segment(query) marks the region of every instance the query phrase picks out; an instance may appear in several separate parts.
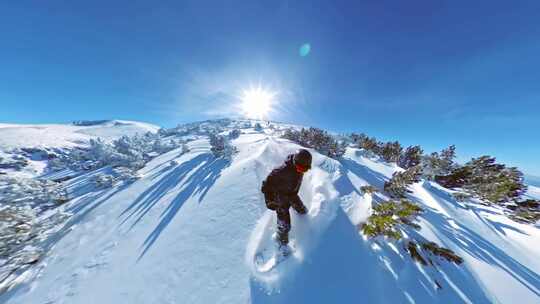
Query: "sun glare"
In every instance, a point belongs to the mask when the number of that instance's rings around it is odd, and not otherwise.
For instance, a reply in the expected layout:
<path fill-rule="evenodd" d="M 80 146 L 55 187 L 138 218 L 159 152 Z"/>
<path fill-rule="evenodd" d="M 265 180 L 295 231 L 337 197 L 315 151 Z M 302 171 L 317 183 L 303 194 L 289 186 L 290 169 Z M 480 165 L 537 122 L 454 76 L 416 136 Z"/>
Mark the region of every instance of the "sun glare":
<path fill-rule="evenodd" d="M 259 88 L 253 88 L 243 91 L 241 99 L 242 102 L 241 107 L 244 115 L 250 118 L 259 119 L 264 119 L 269 113 L 272 107 L 276 93 L 268 91 L 262 88 L 258 87 Z"/>

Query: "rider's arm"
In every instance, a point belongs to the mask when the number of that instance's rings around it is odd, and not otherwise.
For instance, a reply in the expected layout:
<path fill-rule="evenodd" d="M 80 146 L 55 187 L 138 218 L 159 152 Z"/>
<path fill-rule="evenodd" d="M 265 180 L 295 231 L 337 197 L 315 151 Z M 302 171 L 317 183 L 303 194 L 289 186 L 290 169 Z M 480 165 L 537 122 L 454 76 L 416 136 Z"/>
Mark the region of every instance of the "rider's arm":
<path fill-rule="evenodd" d="M 308 210 L 307 209 L 303 203 L 297 193 L 291 196 L 291 204 L 292 206 L 296 211 L 297 212 L 301 214 L 306 214 Z"/>

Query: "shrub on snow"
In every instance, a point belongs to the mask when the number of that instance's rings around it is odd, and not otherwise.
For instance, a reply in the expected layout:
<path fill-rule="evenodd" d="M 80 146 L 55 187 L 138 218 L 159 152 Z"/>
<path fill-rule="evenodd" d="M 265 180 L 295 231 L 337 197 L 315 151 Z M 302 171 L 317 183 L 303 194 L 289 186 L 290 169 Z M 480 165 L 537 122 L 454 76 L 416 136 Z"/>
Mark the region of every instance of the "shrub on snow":
<path fill-rule="evenodd" d="M 52 206 L 63 203 L 67 200 L 67 193 L 57 183 L 47 180 L 40 180 L 27 178 L 11 177 L 0 176 L 0 205 L 4 206 L 12 204 L 27 205 L 32 207 L 39 206 L 43 208 Z"/>
<path fill-rule="evenodd" d="M 395 172 L 392 177 L 389 181 L 385 182 L 384 186 L 384 190 L 389 193 L 392 197 L 403 198 L 406 193 L 410 192 L 407 188 L 408 186 L 420 181 L 421 172 L 421 168 L 419 166 L 415 166 L 406 170 L 402 172 Z"/>
<path fill-rule="evenodd" d="M 420 228 L 415 222 L 418 216 L 422 211 L 421 207 L 407 200 L 404 199 L 398 202 L 394 201 L 388 201 L 378 204 L 373 207 L 373 214 L 368 218 L 368 222 L 362 226 L 363 233 L 370 237 L 383 236 L 399 240 L 402 236 L 401 230 L 406 225 L 418 229 Z"/>
<path fill-rule="evenodd" d="M 0 156 L 0 169 L 9 169 L 20 170 L 28 165 L 29 163 L 27 159 L 19 155 L 13 153 L 8 155 L 4 157 Z"/>
<path fill-rule="evenodd" d="M 23 270 L 31 264 L 39 260 L 45 249 L 46 245 L 45 240 L 63 226 L 69 215 L 62 212 L 45 212 L 68 200 L 67 195 L 58 184 L 50 181 L 38 180 L 26 178 L 18 178 L 0 177 L 0 278 L 3 288 L 9 288 L 14 281 L 12 274 L 16 271 Z"/>
<path fill-rule="evenodd" d="M 371 194 L 379 192 L 379 190 L 375 187 L 371 185 L 363 185 L 365 186 L 361 186 L 360 189 L 362 192 L 363 193 L 367 194 Z"/>
<path fill-rule="evenodd" d="M 497 164 L 495 158 L 488 156 L 482 156 L 478 158 L 474 158 L 463 166 L 455 169 L 448 175 L 440 176 L 436 176 L 435 180 L 442 185 L 448 188 L 460 188 L 471 194 L 491 203 L 503 203 L 509 201 L 514 201 L 524 194 L 527 188 L 523 179 L 523 173 L 514 167 L 507 167 L 503 164 Z"/>
<path fill-rule="evenodd" d="M 291 128 L 286 130 L 282 137 L 288 139 L 301 145 L 305 147 L 312 148 L 316 150 L 320 153 L 332 158 L 336 158 L 341 157 L 345 152 L 347 146 L 343 143 L 339 142 L 332 136 L 325 131 L 320 129 L 312 127 L 308 129 L 303 128 L 299 131 L 295 130 Z"/>
<path fill-rule="evenodd" d="M 455 162 L 456 154 L 455 147 L 456 146 L 452 145 L 447 148 L 442 150 L 440 153 L 434 152 L 429 155 L 424 155 L 421 161 L 423 174 L 427 179 L 433 180 L 436 176 L 447 175 L 451 173 L 457 166 Z"/>
<path fill-rule="evenodd" d="M 422 153 L 420 146 L 408 147 L 403 153 L 403 148 L 398 141 L 388 142 L 380 142 L 374 137 L 370 137 L 363 133 L 357 134 L 353 132 L 350 136 L 352 143 L 357 147 L 379 156 L 386 162 L 394 162 L 406 169 L 417 165 L 419 161 L 418 159 Z"/>
<path fill-rule="evenodd" d="M 0 241 L 0 258 L 6 258 L 10 256 L 19 249 L 21 244 L 24 244 L 27 239 L 29 239 L 33 226 L 37 218 L 35 211 L 30 206 L 24 205 L 19 206 L 15 205 L 5 205 L 0 208 Z"/>
<path fill-rule="evenodd" d="M 217 120 L 213 120 L 193 123 L 181 124 L 173 128 L 167 129 L 161 129 L 157 132 L 162 136 L 169 136 L 173 135 L 177 136 L 194 135 L 208 135 L 214 133 L 219 133 L 225 130 L 223 129 L 230 125 L 232 121 L 229 119 L 219 119 Z M 249 126 L 247 127 L 252 127 L 248 122 Z"/>
<path fill-rule="evenodd" d="M 422 157 L 423 153 L 423 149 L 419 146 L 415 146 L 411 146 L 407 147 L 405 151 L 402 154 L 399 160 L 398 165 L 403 168 L 406 169 L 414 167 L 419 165 L 421 162 Z"/>
<path fill-rule="evenodd" d="M 255 123 L 254 128 L 255 131 L 259 132 L 263 130 L 263 128 L 260 123 L 256 122 L 258 123 Z"/>
<path fill-rule="evenodd" d="M 370 137 L 363 133 L 357 134 L 354 133 L 350 136 L 352 141 L 357 147 L 378 155 L 380 152 L 380 147 L 378 142 L 376 138 L 374 137 Z"/>
<path fill-rule="evenodd" d="M 381 145 L 380 146 L 380 156 L 387 162 L 393 162 L 397 163 L 399 160 L 403 149 L 398 141 L 393 141 L 395 142 L 388 142 Z"/>
<path fill-rule="evenodd" d="M 88 158 L 98 163 L 100 168 L 101 167 L 109 165 L 113 167 L 117 167 L 121 166 L 135 169 L 139 169 L 143 167 L 145 162 L 144 154 L 148 149 L 142 146 L 140 146 L 138 140 L 133 140 L 126 136 L 123 136 L 117 140 L 113 141 L 112 145 L 105 142 L 99 139 L 95 140 L 90 140 L 90 148 L 87 155 Z"/>
<path fill-rule="evenodd" d="M 421 227 L 417 222 L 418 216 L 424 211 L 421 207 L 403 198 L 399 202 L 390 200 L 380 203 L 373 207 L 373 214 L 369 217 L 367 222 L 361 226 L 362 233 L 371 238 L 383 236 L 398 241 L 404 237 L 403 231 L 409 227 L 420 231 Z M 437 257 L 459 265 L 463 262 L 463 259 L 448 248 L 441 247 L 435 243 L 423 241 L 417 242 L 409 236 L 404 236 L 408 240 L 403 248 L 408 252 L 412 259 L 426 266 L 429 264 L 433 265 L 432 257 Z"/>
<path fill-rule="evenodd" d="M 105 166 L 129 168 L 135 170 L 142 168 L 150 159 L 157 155 L 165 153 L 177 148 L 182 147 L 182 154 L 188 151 L 184 141 L 171 138 L 165 138 L 161 135 L 148 132 L 144 135 L 124 136 L 109 143 L 99 139 L 90 139 L 88 148 L 84 149 L 75 149 L 67 153 L 61 154 L 49 161 L 49 167 L 53 170 L 58 170 L 69 167 L 75 170 L 90 170 L 100 168 Z"/>
<path fill-rule="evenodd" d="M 114 177 L 112 175 L 103 173 L 100 173 L 95 175 L 91 178 L 91 182 L 98 188 L 109 188 L 113 186 L 115 181 Z"/>
<path fill-rule="evenodd" d="M 229 139 L 233 140 L 234 139 L 238 138 L 241 134 L 241 131 L 239 129 L 235 129 L 229 132 Z"/>
<path fill-rule="evenodd" d="M 209 139 L 211 147 L 211 150 L 214 155 L 214 156 L 219 157 L 230 158 L 234 154 L 238 151 L 237 150 L 230 142 L 229 138 L 221 135 L 211 134 L 210 133 Z"/>
<path fill-rule="evenodd" d="M 530 223 L 534 224 L 540 220 L 540 201 L 531 199 L 525 199 L 527 200 L 515 202 L 515 204 L 507 206 L 507 207 L 514 212 L 509 217 L 519 222 Z"/>

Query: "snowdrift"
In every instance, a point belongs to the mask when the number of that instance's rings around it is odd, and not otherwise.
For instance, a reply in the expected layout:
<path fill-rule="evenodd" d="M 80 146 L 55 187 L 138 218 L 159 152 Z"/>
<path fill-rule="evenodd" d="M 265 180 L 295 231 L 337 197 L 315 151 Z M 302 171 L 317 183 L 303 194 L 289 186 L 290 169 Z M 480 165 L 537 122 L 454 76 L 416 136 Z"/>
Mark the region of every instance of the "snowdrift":
<path fill-rule="evenodd" d="M 330 303 L 516 303 L 538 303 L 540 296 L 540 233 L 538 228 L 510 221 L 498 208 L 471 204 L 464 205 L 454 200 L 449 190 L 428 182 L 414 184 L 410 198 L 427 210 L 422 216 L 417 237 L 436 242 L 453 250 L 465 260 L 461 266 L 437 260 L 435 265 L 426 266 L 413 262 L 400 243 L 365 239 L 357 228 L 371 213 L 371 205 L 385 200 L 384 196 L 363 194 L 359 187 L 370 184 L 379 188 L 399 168 L 365 155 L 362 150 L 348 149 L 343 159 L 333 160 L 314 152 L 314 168 L 305 177 L 300 196 L 309 208 L 309 213 L 303 217 L 291 211 L 293 228 L 290 235 L 297 248 L 295 257 L 269 273 L 260 274 L 253 267 L 253 257 L 258 248 L 267 245 L 275 225 L 275 215 L 266 209 L 259 189 L 261 182 L 271 170 L 300 146 L 274 136 L 275 129 L 243 128 L 241 136 L 232 142 L 240 152 L 230 161 L 213 157 L 205 136 L 190 142 L 187 155 L 174 150 L 155 158 L 139 171 L 141 178 L 132 184 L 88 192 L 63 206 L 75 215 L 55 241 L 47 257 L 19 278 L 21 284 L 0 296 L 1 303 Z M 73 187 L 83 186 L 91 177 L 89 173 L 71 181 Z"/>

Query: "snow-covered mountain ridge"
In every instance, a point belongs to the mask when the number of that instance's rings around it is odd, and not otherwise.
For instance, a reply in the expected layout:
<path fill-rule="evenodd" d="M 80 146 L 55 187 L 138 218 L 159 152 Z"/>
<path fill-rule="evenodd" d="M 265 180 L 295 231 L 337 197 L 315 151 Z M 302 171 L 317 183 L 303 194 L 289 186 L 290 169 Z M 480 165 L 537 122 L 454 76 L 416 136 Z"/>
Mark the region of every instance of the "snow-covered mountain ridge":
<path fill-rule="evenodd" d="M 77 121 L 71 124 L 39 124 L 33 125 L 11 124 L 0 124 L 0 174 L 7 173 L 30 177 L 42 175 L 47 160 L 63 149 L 79 147 L 87 145 L 89 140 L 99 138 L 109 141 L 124 136 L 131 136 L 148 132 L 157 132 L 159 127 L 151 124 L 139 122 L 119 120 L 102 120 L 98 121 Z"/>
<path fill-rule="evenodd" d="M 105 139 L 113 139 L 124 135 L 129 136 L 137 133 L 156 132 L 160 127 L 151 124 L 139 122 L 119 120 L 104 120 L 100 121 L 77 121 L 71 124 L 40 124 L 32 125 L 10 124 L 0 124 L 0 149 L 5 150 L 20 148 L 72 147 L 85 142 L 91 138 L 99 137 Z"/>
<path fill-rule="evenodd" d="M 402 170 L 394 163 L 386 163 L 360 149 L 349 147 L 341 159 L 331 159 L 313 150 L 314 168 L 306 174 L 300 193 L 309 210 L 309 215 L 301 216 L 291 212 L 293 227 L 290 238 L 295 241 L 300 258 L 269 274 L 258 274 L 252 263 L 253 251 L 262 240 L 265 231 L 273 228 L 276 216 L 265 208 L 260 188 L 261 182 L 273 167 L 278 165 L 300 146 L 279 137 L 288 125 L 223 120 L 191 125 L 169 136 L 188 140 L 189 152 L 180 147 L 155 157 L 138 170 L 134 181 L 121 180 L 106 187 L 94 187 L 95 176 L 117 170 L 107 167 L 80 173 L 60 183 L 73 197 L 54 211 L 69 214 L 69 219 L 47 239 L 48 253 L 23 271 L 9 278 L 19 284 L 0 295 L 1 303 L 334 303 L 523 303 L 540 303 L 540 230 L 535 226 L 518 223 L 508 219 L 501 209 L 472 202 L 457 202 L 451 191 L 426 180 L 413 184 L 408 198 L 424 208 L 420 221 L 421 230 L 409 232 L 448 248 L 463 258 L 463 264 L 457 265 L 435 258 L 431 266 L 412 261 L 402 242 L 365 238 L 357 228 L 371 213 L 372 206 L 387 199 L 384 194 L 367 194 L 360 189 L 369 184 L 380 189 L 395 171 Z M 230 160 L 213 156 L 205 131 L 212 130 L 227 134 L 234 129 L 240 130 L 240 136 L 231 141 L 238 151 Z M 42 143 L 42 148 L 54 148 L 57 142 L 71 144 L 73 136 L 68 139 Z M 540 189 L 530 186 L 528 196 L 540 198 Z"/>
<path fill-rule="evenodd" d="M 525 175 L 525 179 L 528 184 L 536 187 L 540 187 L 540 177 L 535 176 Z"/>

